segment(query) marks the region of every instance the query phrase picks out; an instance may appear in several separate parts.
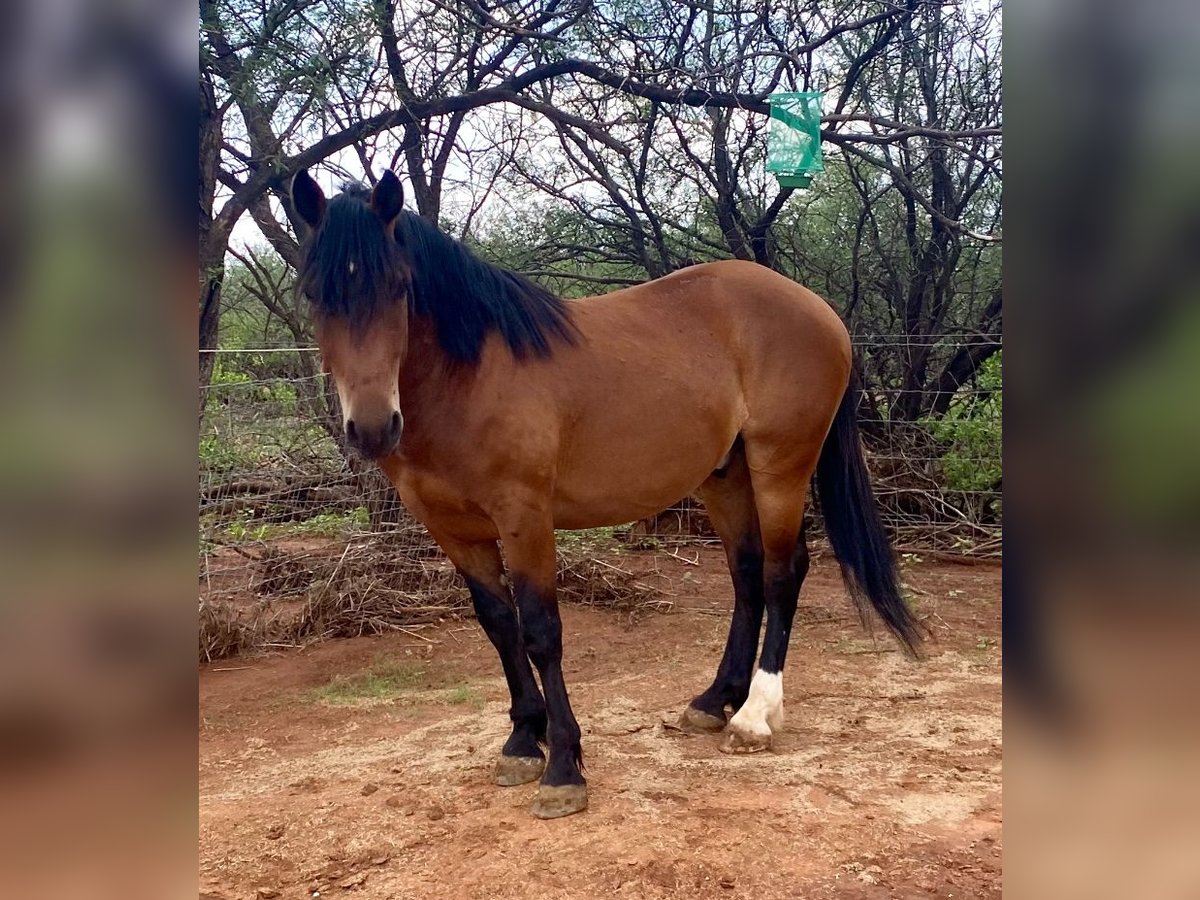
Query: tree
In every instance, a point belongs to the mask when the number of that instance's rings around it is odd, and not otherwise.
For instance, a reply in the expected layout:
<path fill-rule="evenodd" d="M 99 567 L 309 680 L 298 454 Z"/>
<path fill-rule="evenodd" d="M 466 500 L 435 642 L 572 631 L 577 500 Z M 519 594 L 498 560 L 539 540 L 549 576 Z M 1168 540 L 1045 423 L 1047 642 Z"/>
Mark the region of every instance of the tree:
<path fill-rule="evenodd" d="M 638 266 L 652 276 L 702 252 L 730 251 L 771 263 L 772 225 L 788 202 L 784 193 L 763 204 L 761 188 L 745 188 L 769 91 L 841 72 L 838 108 L 826 118 L 822 138 L 838 147 L 877 147 L 918 138 L 954 143 L 964 138 L 934 115 L 914 124 L 850 103 L 858 84 L 901 39 L 904 24 L 928 7 L 916 0 L 904 6 L 866 0 L 829 7 L 801 0 L 771 5 L 735 0 L 720 4 L 645 2 L 606 4 L 552 0 L 510 0 L 485 7 L 478 3 L 401 5 L 389 0 L 354 7 L 332 0 L 279 0 L 263 5 L 241 0 L 201 0 L 201 245 L 200 316 L 201 350 L 217 343 L 225 253 L 234 224 L 248 211 L 284 259 L 295 259 L 294 224 L 285 187 L 294 172 L 354 150 L 359 166 L 372 175 L 381 150 L 391 167 L 404 158 L 419 213 L 437 219 L 449 168 L 477 111 L 503 103 L 552 126 L 569 164 L 589 173 L 621 215 Z M 663 171 L 710 188 L 720 236 L 715 241 L 700 228 L 701 207 L 682 219 L 647 186 Z M 515 154 L 527 137 L 519 130 L 484 148 L 493 182 L 510 169 L 535 174 Z M 682 154 L 658 154 L 668 131 L 677 138 Z M 995 138 L 1000 128 L 990 123 L 968 134 Z M 619 220 L 610 216 L 596 223 L 610 228 Z M 616 168 L 601 153 L 618 154 Z"/>

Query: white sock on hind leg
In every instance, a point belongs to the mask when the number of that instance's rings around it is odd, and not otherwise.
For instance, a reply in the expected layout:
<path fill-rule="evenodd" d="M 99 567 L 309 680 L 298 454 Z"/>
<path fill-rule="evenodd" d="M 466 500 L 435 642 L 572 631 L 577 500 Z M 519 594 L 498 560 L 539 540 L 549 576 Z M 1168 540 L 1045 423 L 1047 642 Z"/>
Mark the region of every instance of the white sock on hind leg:
<path fill-rule="evenodd" d="M 729 724 L 737 731 L 749 734 L 764 735 L 780 729 L 783 723 L 783 702 L 782 673 L 770 673 L 758 668 L 753 678 L 747 700 L 732 718 Z"/>

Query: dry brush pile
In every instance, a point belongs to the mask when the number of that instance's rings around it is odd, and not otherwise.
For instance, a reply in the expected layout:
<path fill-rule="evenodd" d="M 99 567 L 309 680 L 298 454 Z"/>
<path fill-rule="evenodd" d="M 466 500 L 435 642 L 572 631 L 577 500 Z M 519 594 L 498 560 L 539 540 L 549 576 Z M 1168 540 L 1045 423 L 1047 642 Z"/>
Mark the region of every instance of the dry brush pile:
<path fill-rule="evenodd" d="M 199 659 L 206 662 L 264 650 L 303 646 L 323 639 L 415 630 L 471 611 L 470 599 L 463 582 L 429 539 L 409 531 L 404 539 L 371 537 L 321 549 L 264 544 L 257 553 L 240 547 L 233 551 L 249 562 L 250 589 L 209 590 L 201 595 L 199 606 Z M 563 601 L 613 609 L 635 616 L 669 609 L 672 603 L 655 588 L 610 562 L 570 552 L 559 555 L 558 594 Z"/>

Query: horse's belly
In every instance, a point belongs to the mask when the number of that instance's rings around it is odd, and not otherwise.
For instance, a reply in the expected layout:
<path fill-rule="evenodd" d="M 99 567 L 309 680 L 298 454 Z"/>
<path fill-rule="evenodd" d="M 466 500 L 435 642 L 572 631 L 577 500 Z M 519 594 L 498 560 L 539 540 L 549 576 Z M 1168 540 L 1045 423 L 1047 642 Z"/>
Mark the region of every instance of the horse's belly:
<path fill-rule="evenodd" d="M 554 525 L 561 529 L 577 529 L 629 523 L 661 511 L 690 494 L 718 467 L 733 441 L 735 433 L 727 437 L 712 436 L 670 449 L 610 447 L 607 455 L 597 452 L 567 470 L 559 471 L 554 500 Z"/>

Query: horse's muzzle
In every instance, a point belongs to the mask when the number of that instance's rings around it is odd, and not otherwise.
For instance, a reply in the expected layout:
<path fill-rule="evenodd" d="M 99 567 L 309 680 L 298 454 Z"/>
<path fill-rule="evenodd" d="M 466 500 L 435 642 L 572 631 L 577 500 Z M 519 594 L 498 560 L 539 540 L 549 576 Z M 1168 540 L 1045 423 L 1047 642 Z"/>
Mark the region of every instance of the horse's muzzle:
<path fill-rule="evenodd" d="M 378 422 L 351 418 L 346 420 L 345 430 L 348 443 L 363 456 L 370 459 L 378 459 L 390 455 L 398 446 L 403 430 L 403 419 L 401 413 L 397 409 Z"/>

